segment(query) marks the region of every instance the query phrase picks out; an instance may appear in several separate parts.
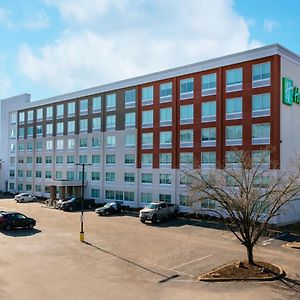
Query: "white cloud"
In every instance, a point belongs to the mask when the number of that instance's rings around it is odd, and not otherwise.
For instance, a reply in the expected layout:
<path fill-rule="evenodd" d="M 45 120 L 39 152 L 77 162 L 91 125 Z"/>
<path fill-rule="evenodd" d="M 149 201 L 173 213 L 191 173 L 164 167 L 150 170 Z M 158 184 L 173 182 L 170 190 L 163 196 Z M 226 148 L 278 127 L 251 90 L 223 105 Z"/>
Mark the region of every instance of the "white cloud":
<path fill-rule="evenodd" d="M 32 16 L 20 26 L 24 27 L 25 29 L 32 30 L 37 30 L 46 28 L 50 26 L 50 21 L 48 15 L 44 12 L 46 11 L 38 11 L 37 13 Z"/>
<path fill-rule="evenodd" d="M 6 27 L 10 29 L 13 28 L 13 25 L 11 21 L 11 11 L 3 7 L 0 7 L 0 24 L 2 24 Z"/>
<path fill-rule="evenodd" d="M 266 19 L 265 19 L 263 24 L 263 28 L 264 32 L 270 33 L 280 25 L 276 20 Z"/>
<path fill-rule="evenodd" d="M 187 0 L 182 2 L 169 0 L 162 1 L 158 0 L 138 2 L 126 0 L 112 1 L 93 1 L 47 0 L 47 2 L 58 7 L 65 18 L 69 18 L 78 22 L 78 27 L 74 27 L 74 23 L 63 32 L 58 40 L 39 49 L 32 49 L 26 45 L 21 46 L 19 53 L 19 61 L 20 71 L 35 82 L 45 86 L 49 86 L 58 93 L 74 90 L 148 73 L 199 61 L 260 46 L 260 42 L 251 39 L 246 21 L 233 10 L 232 1 L 211 0 L 208 6 L 206 1 L 199 1 Z"/>

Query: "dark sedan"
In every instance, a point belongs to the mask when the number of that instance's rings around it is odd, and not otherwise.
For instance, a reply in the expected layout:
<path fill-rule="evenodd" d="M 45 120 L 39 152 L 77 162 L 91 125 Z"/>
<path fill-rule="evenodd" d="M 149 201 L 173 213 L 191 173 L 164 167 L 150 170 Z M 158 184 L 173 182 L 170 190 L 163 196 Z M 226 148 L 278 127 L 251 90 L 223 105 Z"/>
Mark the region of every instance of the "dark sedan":
<path fill-rule="evenodd" d="M 36 221 L 32 218 L 28 217 L 23 214 L 16 212 L 1 212 L 0 215 L 0 228 L 8 231 L 14 228 L 27 228 L 32 229 L 36 225 Z"/>
<path fill-rule="evenodd" d="M 122 213 L 124 208 L 121 201 L 115 201 L 117 202 L 108 203 L 106 204 L 102 207 L 96 209 L 95 212 L 99 215 L 110 215 L 120 213 Z"/>
<path fill-rule="evenodd" d="M 62 210 L 66 211 L 70 211 L 79 210 L 81 209 L 82 198 L 80 197 L 73 197 L 73 198 L 67 201 L 63 202 L 61 206 Z M 91 209 L 95 207 L 95 200 L 93 199 L 84 199 L 83 202 L 83 208 L 86 209 Z"/>

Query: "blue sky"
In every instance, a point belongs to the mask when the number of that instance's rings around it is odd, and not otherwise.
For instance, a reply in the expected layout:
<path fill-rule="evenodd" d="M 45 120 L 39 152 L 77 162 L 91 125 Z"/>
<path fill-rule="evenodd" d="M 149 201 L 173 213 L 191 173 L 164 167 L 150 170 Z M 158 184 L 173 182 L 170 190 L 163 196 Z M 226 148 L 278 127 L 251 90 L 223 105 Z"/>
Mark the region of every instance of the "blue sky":
<path fill-rule="evenodd" d="M 259 0 L 115 0 L 0 0 L 0 99 L 23 93 L 30 93 L 33 100 L 50 97 L 64 93 L 182 65 L 277 42 L 300 54 L 299 34 L 300 30 L 300 1 L 292 0 L 281 1 Z"/>

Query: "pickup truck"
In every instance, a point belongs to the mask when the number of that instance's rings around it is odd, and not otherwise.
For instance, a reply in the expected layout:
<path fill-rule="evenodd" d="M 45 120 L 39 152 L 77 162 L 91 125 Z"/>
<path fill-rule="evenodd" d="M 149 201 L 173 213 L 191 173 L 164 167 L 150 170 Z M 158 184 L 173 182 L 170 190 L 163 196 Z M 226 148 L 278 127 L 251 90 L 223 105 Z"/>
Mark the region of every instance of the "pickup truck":
<path fill-rule="evenodd" d="M 152 224 L 156 224 L 158 220 L 169 217 L 176 217 L 179 211 L 179 209 L 178 205 L 166 203 L 167 202 L 154 202 L 146 205 L 146 207 L 139 212 L 139 218 L 142 223 L 145 223 L 148 219 Z"/>

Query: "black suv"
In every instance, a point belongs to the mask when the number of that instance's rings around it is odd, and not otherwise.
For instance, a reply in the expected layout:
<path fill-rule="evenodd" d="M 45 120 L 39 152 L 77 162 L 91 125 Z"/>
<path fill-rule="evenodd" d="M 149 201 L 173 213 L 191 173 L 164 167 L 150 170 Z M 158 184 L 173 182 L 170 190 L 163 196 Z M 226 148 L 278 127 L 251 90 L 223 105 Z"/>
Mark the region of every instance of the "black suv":
<path fill-rule="evenodd" d="M 80 210 L 81 208 L 81 204 L 82 198 L 80 197 L 74 197 L 69 200 L 62 203 L 62 207 L 61 205 L 62 210 L 67 211 Z M 93 199 L 84 199 L 83 203 L 84 209 L 91 209 L 95 207 L 95 200 Z"/>
<path fill-rule="evenodd" d="M 32 218 L 28 218 L 28 217 L 20 213 L 16 212 L 3 212 L 3 210 L 0 214 L 0 228 L 8 231 L 14 228 L 27 228 L 32 229 L 36 225 L 36 221 Z"/>

